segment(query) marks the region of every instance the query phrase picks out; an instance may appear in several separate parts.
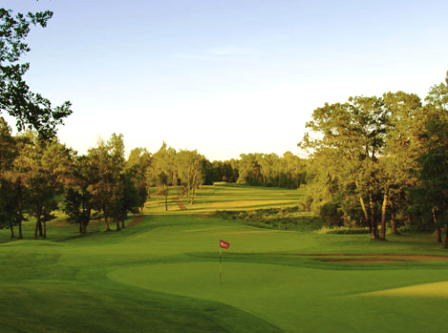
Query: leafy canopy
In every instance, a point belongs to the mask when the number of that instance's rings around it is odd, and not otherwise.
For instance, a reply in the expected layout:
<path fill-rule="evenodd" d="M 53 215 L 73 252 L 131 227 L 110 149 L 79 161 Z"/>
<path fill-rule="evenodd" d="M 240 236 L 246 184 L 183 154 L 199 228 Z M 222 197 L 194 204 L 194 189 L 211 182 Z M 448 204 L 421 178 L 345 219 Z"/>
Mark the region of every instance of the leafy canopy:
<path fill-rule="evenodd" d="M 63 119 L 72 113 L 71 104 L 68 100 L 60 106 L 52 107 L 51 102 L 40 94 L 32 92 L 23 77 L 30 67 L 29 63 L 20 61 L 21 57 L 30 51 L 29 45 L 24 41 L 30 31 L 31 25 L 45 27 L 53 14 L 51 11 L 23 14 L 19 13 L 14 16 L 10 10 L 0 8 L 0 116 L 4 111 L 16 119 L 17 130 L 21 131 L 27 128 L 33 128 L 38 132 L 40 137 L 44 139 L 55 136 L 56 130 L 56 126 L 64 123 Z"/>

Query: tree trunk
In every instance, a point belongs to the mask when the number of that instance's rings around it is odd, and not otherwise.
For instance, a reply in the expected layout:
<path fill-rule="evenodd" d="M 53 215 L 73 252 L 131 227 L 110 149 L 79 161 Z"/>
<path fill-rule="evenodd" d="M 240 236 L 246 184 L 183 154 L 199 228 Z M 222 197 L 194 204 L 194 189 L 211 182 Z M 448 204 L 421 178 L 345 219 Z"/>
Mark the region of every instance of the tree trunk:
<path fill-rule="evenodd" d="M 444 248 L 448 249 L 448 226 L 446 226 L 446 235 Z"/>
<path fill-rule="evenodd" d="M 79 221 L 79 228 L 80 234 L 83 234 L 84 225 L 85 213 L 85 190 L 86 189 L 82 188 L 82 206 L 81 215 Z"/>
<path fill-rule="evenodd" d="M 192 193 L 192 200 L 191 204 L 193 205 L 194 203 L 195 189 L 197 187 L 193 186 Z"/>
<path fill-rule="evenodd" d="M 440 226 L 436 226 L 436 242 L 438 243 L 442 243 L 441 230 Z"/>
<path fill-rule="evenodd" d="M 43 224 L 43 238 L 46 239 L 47 238 L 46 229 L 46 221 L 44 221 Z"/>
<path fill-rule="evenodd" d="M 296 174 L 296 181 L 297 189 L 299 189 L 299 174 Z"/>
<path fill-rule="evenodd" d="M 386 222 L 385 224 L 386 218 L 386 213 L 388 202 L 388 187 L 386 184 L 385 186 L 383 198 L 382 210 L 381 221 L 381 232 L 380 239 L 382 240 L 386 240 Z"/>
<path fill-rule="evenodd" d="M 122 221 L 122 228 L 125 228 L 125 214 L 122 214 L 121 223 Z"/>
<path fill-rule="evenodd" d="M 40 222 L 39 225 L 39 237 L 43 237 L 43 233 L 42 222 Z"/>
<path fill-rule="evenodd" d="M 191 192 L 191 165 L 190 165 L 188 174 L 187 189 L 187 193 L 188 203 L 191 203 L 191 195 L 190 190 Z"/>
<path fill-rule="evenodd" d="M 372 227 L 371 238 L 373 240 L 374 240 L 378 239 L 378 225 L 376 222 L 374 212 L 375 214 L 374 208 L 373 195 L 371 191 L 369 191 L 369 196 L 370 214 L 370 219 Z"/>
<path fill-rule="evenodd" d="M 165 189 L 165 207 L 167 212 L 168 210 L 168 204 L 167 206 L 168 199 L 167 201 L 168 195 L 168 187 L 166 184 Z"/>
<path fill-rule="evenodd" d="M 440 226 L 437 225 L 437 220 L 435 214 L 435 210 L 433 209 L 432 211 L 434 223 L 436 224 L 436 242 L 441 243 L 442 243 L 441 231 Z"/>
<path fill-rule="evenodd" d="M 14 233 L 12 220 L 10 220 L 10 227 L 11 235 L 11 239 L 14 239 L 15 237 Z"/>
<path fill-rule="evenodd" d="M 120 231 L 121 230 L 120 225 L 120 219 L 119 218 L 115 218 L 116 222 L 116 231 Z"/>
<path fill-rule="evenodd" d="M 38 239 L 38 222 L 36 222 L 34 235 L 33 238 L 34 239 Z"/>
<path fill-rule="evenodd" d="M 372 236 L 372 229 L 373 229 L 371 224 L 370 219 L 368 215 L 368 213 L 363 199 L 361 195 L 360 198 L 360 202 L 362 209 L 364 213 L 365 219 L 368 226 L 369 230 Z"/>
<path fill-rule="evenodd" d="M 83 221 L 83 234 L 84 234 L 88 233 L 86 231 L 88 225 L 90 221 L 91 215 L 91 209 L 90 206 L 87 210 L 87 212 L 84 216 Z"/>
<path fill-rule="evenodd" d="M 19 231 L 18 239 L 23 239 L 22 228 L 22 220 L 21 215 L 18 219 L 18 223 Z"/>
<path fill-rule="evenodd" d="M 38 233 L 39 227 L 41 224 L 41 213 L 42 215 L 41 209 L 38 213 L 37 219 L 35 227 L 34 237 L 33 237 L 34 239 L 38 239 Z"/>
<path fill-rule="evenodd" d="M 18 208 L 18 212 L 17 223 L 19 228 L 19 232 L 18 239 L 23 239 L 22 230 L 22 203 L 21 180 L 19 177 L 18 183 L 17 202 Z"/>
<path fill-rule="evenodd" d="M 105 210 L 103 210 L 105 223 L 106 225 L 106 231 L 111 231 L 109 223 Z"/>
<path fill-rule="evenodd" d="M 395 221 L 395 213 L 393 212 L 391 212 L 391 233 L 394 235 L 401 235 L 399 231 L 398 233 L 397 227 Z"/>

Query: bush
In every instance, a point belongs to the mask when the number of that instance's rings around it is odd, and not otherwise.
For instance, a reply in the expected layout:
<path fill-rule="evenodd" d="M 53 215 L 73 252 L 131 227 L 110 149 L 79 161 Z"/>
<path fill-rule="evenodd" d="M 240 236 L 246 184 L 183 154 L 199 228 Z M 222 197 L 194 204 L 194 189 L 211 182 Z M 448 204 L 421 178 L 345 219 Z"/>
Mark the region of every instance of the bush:
<path fill-rule="evenodd" d="M 344 227 L 328 228 L 324 226 L 318 232 L 318 233 L 329 234 L 342 234 L 346 235 L 361 234 L 368 234 L 370 233 L 369 229 L 363 228 L 350 228 Z"/>
<path fill-rule="evenodd" d="M 320 217 L 307 212 L 301 212 L 297 206 L 294 207 L 261 209 L 253 211 L 217 211 L 214 215 L 226 219 L 232 219 L 245 224 L 260 228 L 283 230 L 304 231 L 314 231 L 322 228 L 324 220 Z"/>
<path fill-rule="evenodd" d="M 339 208 L 340 208 L 340 204 L 335 202 L 328 202 L 321 207 L 320 212 L 320 216 L 324 218 L 328 225 L 333 226 L 342 226 L 344 225 L 343 214 Z"/>

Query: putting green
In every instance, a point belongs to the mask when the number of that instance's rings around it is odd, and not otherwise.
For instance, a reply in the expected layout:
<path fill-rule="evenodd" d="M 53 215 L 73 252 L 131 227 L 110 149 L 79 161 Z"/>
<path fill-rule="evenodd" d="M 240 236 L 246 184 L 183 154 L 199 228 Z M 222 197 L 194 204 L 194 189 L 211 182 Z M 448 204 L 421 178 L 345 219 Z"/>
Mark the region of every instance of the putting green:
<path fill-rule="evenodd" d="M 423 323 L 430 318 L 442 322 L 444 311 L 442 305 L 434 313 L 430 314 L 412 310 L 426 305 L 421 298 L 389 298 L 371 297 L 365 292 L 372 291 L 372 284 L 368 282 L 378 278 L 378 283 L 373 288 L 387 289 L 400 283 L 405 284 L 406 277 L 418 281 L 421 277 L 419 272 L 401 271 L 373 271 L 368 273 L 361 271 L 326 271 L 296 267 L 276 265 L 227 262 L 223 263 L 222 285 L 219 281 L 219 262 L 179 263 L 146 265 L 116 270 L 107 274 L 111 280 L 125 284 L 166 293 L 221 302 L 235 307 L 259 317 L 288 332 L 334 332 L 335 326 L 346 332 L 379 332 L 379 327 L 375 319 L 378 311 L 384 311 L 385 326 L 380 329 L 385 332 L 396 332 L 396 327 L 404 327 L 406 332 L 421 332 L 422 326 L 410 324 L 421 317 Z M 446 300 L 438 298 L 429 301 L 433 310 L 435 303 L 443 303 L 446 307 Z M 349 297 L 362 293 L 365 297 Z"/>
<path fill-rule="evenodd" d="M 134 286 L 173 294 L 222 302 L 233 306 L 262 318 L 281 328 L 290 330 L 299 325 L 295 315 L 297 308 L 282 307 L 272 312 L 272 308 L 281 298 L 287 305 L 296 299 L 302 288 L 309 284 L 308 276 L 301 275 L 302 269 L 291 267 L 280 267 L 281 275 L 277 266 L 264 264 L 223 263 L 222 284 L 219 283 L 219 262 L 211 262 L 199 263 L 193 262 L 191 263 L 163 264 L 149 265 L 117 270 L 107 274 L 111 280 Z M 288 323 L 287 327 L 282 327 L 286 322 Z M 309 273 L 318 275 L 312 270 Z M 279 313 L 283 319 L 278 318 Z"/>

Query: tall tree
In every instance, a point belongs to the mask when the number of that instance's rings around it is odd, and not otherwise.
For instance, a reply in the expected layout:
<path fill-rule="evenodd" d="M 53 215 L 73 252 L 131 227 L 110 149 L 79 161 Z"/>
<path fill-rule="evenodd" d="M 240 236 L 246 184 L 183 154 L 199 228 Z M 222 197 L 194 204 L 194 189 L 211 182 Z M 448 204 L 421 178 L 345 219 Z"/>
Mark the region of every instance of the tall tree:
<path fill-rule="evenodd" d="M 408 188 L 415 186 L 417 180 L 414 174 L 417 167 L 416 158 L 422 150 L 422 143 L 419 138 L 421 129 L 424 125 L 420 120 L 423 112 L 421 100 L 417 95 L 400 92 L 392 93 L 390 92 L 383 95 L 385 111 L 387 112 L 388 129 L 385 138 L 385 143 L 382 156 L 379 159 L 380 166 L 379 170 L 380 180 L 380 186 L 382 187 L 383 197 L 381 213 L 381 238 L 385 240 L 386 223 L 386 211 L 389 207 L 392 215 L 391 222 L 392 232 L 397 235 L 397 230 L 394 216 L 397 211 L 402 210 L 402 212 L 407 209 L 404 199 Z"/>
<path fill-rule="evenodd" d="M 17 149 L 15 140 L 11 133 L 11 128 L 6 123 L 4 119 L 0 116 L 0 229 L 4 227 L 9 228 L 11 233 L 11 238 L 15 238 L 13 226 L 17 224 L 17 209 L 13 180 L 14 179 L 12 170 L 13 168 L 13 162 L 17 155 Z"/>
<path fill-rule="evenodd" d="M 444 82 L 433 86 L 425 100 L 427 103 L 424 108 L 424 113 L 426 124 L 421 130 L 422 142 L 426 145 L 417 160 L 420 167 L 418 175 L 420 182 L 411 192 L 414 199 L 414 208 L 420 211 L 425 219 L 436 224 L 437 236 L 438 241 L 441 241 L 440 227 L 446 227 L 446 235 L 444 247 L 448 248 L 448 169 L 448 133 L 447 129 L 448 123 L 448 71 Z"/>
<path fill-rule="evenodd" d="M 315 155 L 324 156 L 323 160 L 332 161 L 326 171 L 338 179 L 340 185 L 343 190 L 354 185 L 353 194 L 357 196 L 365 217 L 366 222 L 369 227 L 372 239 L 378 239 L 378 222 L 376 218 L 377 205 L 375 199 L 378 188 L 378 158 L 381 154 L 384 146 L 384 135 L 386 131 L 387 119 L 381 97 L 350 97 L 347 103 L 328 104 L 313 111 L 313 120 L 307 123 L 306 127 L 318 135 L 314 139 L 307 132 L 298 147 L 312 150 Z"/>
<path fill-rule="evenodd" d="M 117 185 L 119 177 L 119 171 L 114 164 L 114 162 L 119 159 L 114 159 L 110 151 L 110 147 L 104 140 L 100 140 L 97 147 L 89 149 L 88 153 L 89 157 L 97 171 L 98 179 L 95 183 L 89 185 L 88 190 L 92 197 L 95 209 L 103 213 L 104 220 L 106 227 L 106 231 L 111 231 L 109 220 L 113 212 L 113 203 L 114 197 L 117 191 Z"/>
<path fill-rule="evenodd" d="M 132 168 L 124 171 L 120 175 L 120 179 L 118 191 L 115 199 L 113 205 L 113 216 L 117 223 L 117 229 L 115 230 L 120 230 L 119 223 L 121 220 L 121 228 L 125 228 L 125 224 L 124 222 L 127 217 L 129 213 L 138 214 L 138 209 L 142 204 L 142 199 L 139 192 L 133 179 L 135 178 L 136 168 Z M 142 193 L 146 198 L 146 190 Z"/>
<path fill-rule="evenodd" d="M 194 199 L 197 188 L 202 185 L 203 181 L 203 164 L 204 156 L 198 153 L 197 150 L 192 151 L 184 150 L 180 150 L 177 156 L 177 164 L 179 168 L 179 175 L 183 185 L 184 191 L 187 193 L 188 203 L 194 204 Z"/>
<path fill-rule="evenodd" d="M 46 239 L 46 222 L 52 218 L 52 212 L 58 208 L 57 200 L 57 196 L 63 192 L 64 180 L 67 176 L 70 164 L 70 157 L 71 151 L 54 139 L 45 142 L 34 136 L 33 145 L 28 145 L 25 155 L 28 169 L 28 176 L 25 184 L 28 192 L 27 209 L 30 214 L 36 217 L 36 223 L 34 237 L 36 239 L 40 236 Z"/>
<path fill-rule="evenodd" d="M 418 194 L 419 206 L 425 214 L 428 220 L 433 220 L 438 227 L 442 226 L 446 227 L 446 235 L 444 247 L 448 249 L 448 129 L 448 120 L 445 118 L 435 117 L 426 124 L 429 137 L 428 146 L 428 150 L 419 156 L 418 161 L 421 167 L 419 175 L 421 182 L 421 186 L 415 190 Z"/>
<path fill-rule="evenodd" d="M 134 148 L 131 152 L 126 163 L 126 168 L 127 172 L 131 171 L 130 172 L 131 177 L 134 182 L 138 192 L 139 193 L 140 203 L 139 207 L 143 210 L 144 205 L 147 199 L 150 195 L 150 170 L 152 159 L 152 155 L 148 152 L 146 148 Z"/>
<path fill-rule="evenodd" d="M 75 158 L 71 166 L 71 170 L 68 179 L 68 183 L 66 187 L 64 203 L 64 212 L 68 215 L 70 220 L 78 224 L 80 233 L 85 235 L 87 232 L 87 227 L 90 222 L 93 205 L 93 195 L 88 191 L 89 187 L 94 185 L 98 180 L 97 170 L 91 161 L 89 156 L 81 156 Z"/>
<path fill-rule="evenodd" d="M 286 171 L 289 175 L 291 180 L 295 179 L 295 185 L 297 189 L 299 188 L 300 184 L 300 176 L 303 171 L 303 164 L 299 156 L 293 154 L 289 151 L 288 151 L 283 154 L 283 157 L 285 161 L 286 167 Z"/>

